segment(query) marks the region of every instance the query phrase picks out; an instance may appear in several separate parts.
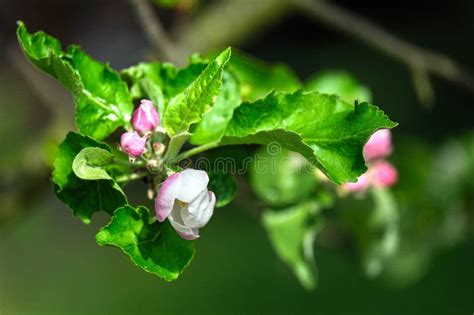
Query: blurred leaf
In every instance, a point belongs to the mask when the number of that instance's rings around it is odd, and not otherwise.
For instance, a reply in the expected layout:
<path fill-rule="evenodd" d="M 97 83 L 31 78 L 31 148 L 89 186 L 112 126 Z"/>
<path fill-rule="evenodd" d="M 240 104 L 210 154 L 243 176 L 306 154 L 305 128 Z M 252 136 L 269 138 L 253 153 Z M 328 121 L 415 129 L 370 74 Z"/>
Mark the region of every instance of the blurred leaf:
<path fill-rule="evenodd" d="M 127 86 L 116 72 L 106 65 L 92 59 L 76 46 L 70 46 L 66 53 L 63 52 L 59 41 L 41 31 L 34 34 L 30 34 L 23 23 L 19 21 L 17 33 L 19 43 L 28 59 L 41 70 L 49 74 L 63 84 L 74 96 L 76 104 L 76 124 L 81 133 L 92 137 L 98 140 L 104 139 L 118 127 L 127 124 L 130 119 L 133 106 Z"/>
<path fill-rule="evenodd" d="M 216 207 L 218 208 L 223 207 L 227 205 L 232 202 L 235 197 L 237 193 L 237 184 L 234 177 L 230 174 L 219 172 L 214 172 L 212 171 L 208 173 L 210 180 L 208 186 L 209 191 L 215 192 L 216 200 Z"/>
<path fill-rule="evenodd" d="M 317 274 L 313 252 L 313 243 L 316 235 L 322 227 L 322 222 L 320 217 L 318 217 L 318 208 L 316 202 L 306 202 L 280 211 L 266 210 L 263 214 L 262 221 L 274 249 L 280 258 L 282 260 L 290 266 L 301 285 L 307 289 L 312 289 L 316 287 L 317 283 Z"/>
<path fill-rule="evenodd" d="M 365 103 L 356 106 L 345 102 L 336 96 L 316 93 L 299 91 L 291 94 L 283 93 L 272 93 L 263 98 L 252 103 L 246 102 L 236 109 L 222 140 L 222 145 L 255 143 L 264 145 L 274 142 L 287 149 L 300 153 L 312 163 L 319 168 L 331 179 L 337 184 L 348 181 L 354 181 L 367 170 L 362 153 L 362 148 L 372 133 L 379 129 L 397 126 L 384 113 L 375 106 Z"/>
<path fill-rule="evenodd" d="M 343 210 L 343 219 L 354 237 L 361 260 L 366 274 L 370 277 L 376 277 L 385 269 L 386 265 L 397 253 L 399 247 L 400 231 L 399 224 L 400 220 L 399 215 L 398 206 L 390 190 L 383 188 L 372 188 L 371 193 L 373 203 L 372 207 L 366 202 L 360 200 L 358 208 L 355 200 L 350 200 Z"/>
<path fill-rule="evenodd" d="M 153 1 L 156 5 L 161 6 L 167 8 L 172 8 L 176 6 L 180 1 L 181 0 L 153 0 Z"/>
<path fill-rule="evenodd" d="M 372 98 L 370 90 L 366 87 L 362 85 L 352 76 L 348 73 L 343 71 L 326 71 L 317 74 L 310 78 L 305 85 L 307 90 L 315 91 L 321 93 L 332 94 L 336 94 L 342 98 L 345 101 L 349 103 L 354 103 L 356 99 L 360 102 L 371 102 Z"/>
<path fill-rule="evenodd" d="M 260 149 L 254 157 L 252 166 L 250 169 L 250 183 L 254 191 L 263 201 L 272 206 L 283 206 L 291 204 L 304 199 L 312 192 L 317 181 L 316 179 L 315 170 L 300 154 L 279 148 L 276 150 L 269 145 Z"/>
<path fill-rule="evenodd" d="M 284 92 L 293 92 L 302 87 L 301 83 L 297 77 L 289 68 L 282 64 L 269 65 L 259 60 L 246 56 L 242 54 L 234 53 L 229 62 L 229 68 L 236 76 L 240 83 L 241 96 L 245 100 L 253 101 L 264 96 L 273 90 Z"/>
<path fill-rule="evenodd" d="M 204 114 L 201 121 L 197 123 L 190 140 L 190 142 L 196 145 L 210 143 L 210 142 L 219 141 L 222 137 L 228 124 L 231 119 L 235 108 L 239 106 L 241 102 L 239 84 L 233 75 L 224 70 L 221 90 L 214 105 L 213 106 L 210 111 Z"/>
<path fill-rule="evenodd" d="M 109 152 L 111 152 L 107 145 L 98 142 L 89 137 L 70 132 L 60 146 L 54 163 L 53 178 L 55 192 L 58 198 L 70 207 L 75 215 L 81 219 L 84 223 L 90 223 L 90 219 L 94 212 L 103 210 L 111 214 L 114 210 L 123 205 L 127 204 L 127 200 L 124 194 L 118 185 L 112 179 L 85 180 L 78 177 L 74 174 L 73 167 L 73 162 L 76 157 L 83 149 L 92 147 Z"/>
<path fill-rule="evenodd" d="M 120 208 L 115 211 L 109 224 L 101 229 L 95 237 L 99 245 L 109 245 L 118 247 L 139 267 L 148 272 L 156 275 L 168 281 L 175 280 L 190 263 L 194 255 L 194 243 L 180 237 L 167 221 L 160 223 L 156 222 L 150 223 L 150 214 L 147 208 L 143 207 L 133 208 L 127 205 Z"/>
<path fill-rule="evenodd" d="M 191 84 L 182 92 L 171 99 L 166 109 L 164 117 L 164 125 L 171 136 L 181 133 L 186 132 L 191 124 L 199 122 L 204 114 L 209 111 L 217 96 L 220 90 L 222 79 L 222 75 L 223 69 L 230 57 L 231 52 L 229 47 L 215 58 Z"/>

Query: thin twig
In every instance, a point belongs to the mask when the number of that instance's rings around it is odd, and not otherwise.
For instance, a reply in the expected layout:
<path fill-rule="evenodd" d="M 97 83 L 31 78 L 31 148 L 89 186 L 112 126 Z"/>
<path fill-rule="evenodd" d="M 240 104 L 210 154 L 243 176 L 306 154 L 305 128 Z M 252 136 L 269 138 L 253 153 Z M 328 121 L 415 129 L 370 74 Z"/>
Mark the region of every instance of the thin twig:
<path fill-rule="evenodd" d="M 190 158 L 190 157 L 208 150 L 215 148 L 219 145 L 219 142 L 211 142 L 194 148 L 180 154 L 176 157 L 176 162 L 180 162 L 180 161 L 185 159 Z"/>
<path fill-rule="evenodd" d="M 183 62 L 181 55 L 170 38 L 169 37 L 157 15 L 153 13 L 154 8 L 152 2 L 149 0 L 130 0 L 136 14 L 138 20 L 147 38 L 154 50 L 158 53 L 165 59 L 174 63 L 179 63 Z"/>
<path fill-rule="evenodd" d="M 413 69 L 416 69 L 417 73 L 424 72 L 434 74 L 463 86 L 471 91 L 474 91 L 474 76 L 448 57 L 439 53 L 417 47 L 403 40 L 383 29 L 377 25 L 354 13 L 345 10 L 331 3 L 320 0 L 290 0 L 304 12 L 315 19 L 365 42 L 391 56 L 400 60 L 405 63 Z"/>

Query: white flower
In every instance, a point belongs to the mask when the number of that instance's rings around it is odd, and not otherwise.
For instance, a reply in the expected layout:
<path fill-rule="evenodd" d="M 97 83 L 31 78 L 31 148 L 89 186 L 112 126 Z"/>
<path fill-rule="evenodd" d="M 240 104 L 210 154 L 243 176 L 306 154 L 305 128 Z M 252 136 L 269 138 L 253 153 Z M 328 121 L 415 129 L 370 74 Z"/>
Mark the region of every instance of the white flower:
<path fill-rule="evenodd" d="M 207 187 L 209 180 L 207 173 L 203 171 L 191 169 L 187 169 L 181 172 L 173 174 L 164 181 L 155 200 L 155 210 L 158 221 L 163 222 L 167 217 L 171 224 L 181 237 L 188 240 L 192 240 L 199 237 L 199 229 L 205 226 L 212 216 L 216 200 L 215 196 L 213 192 L 208 191 Z"/>

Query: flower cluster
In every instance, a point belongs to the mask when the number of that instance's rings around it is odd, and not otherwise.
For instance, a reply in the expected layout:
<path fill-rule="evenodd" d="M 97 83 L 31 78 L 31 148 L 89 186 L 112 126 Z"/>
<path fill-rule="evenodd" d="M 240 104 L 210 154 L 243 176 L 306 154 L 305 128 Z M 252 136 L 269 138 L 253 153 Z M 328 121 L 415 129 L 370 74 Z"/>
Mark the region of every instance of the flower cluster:
<path fill-rule="evenodd" d="M 209 221 L 213 213 L 216 200 L 214 193 L 207 190 L 209 178 L 206 172 L 192 169 L 187 169 L 180 172 L 173 173 L 163 181 L 155 199 L 155 205 L 156 217 L 160 223 L 167 219 L 181 237 L 188 240 L 199 238 L 199 229 L 205 226 Z M 153 133 L 159 129 L 159 115 L 153 103 L 148 100 L 142 100 L 140 105 L 133 113 L 131 123 L 133 130 L 125 132 L 121 137 L 120 147 L 133 161 L 138 158 L 144 159 L 149 167 L 159 164 L 164 146 L 158 142 L 153 142 Z M 161 168 L 158 178 L 166 177 L 171 171 Z M 148 141 L 152 142 L 150 147 L 154 151 L 150 154 L 146 153 Z"/>
<path fill-rule="evenodd" d="M 394 185 L 398 179 L 398 174 L 396 169 L 392 164 L 385 160 L 392 152 L 393 148 L 392 149 L 391 133 L 389 129 L 382 129 L 373 134 L 363 148 L 363 152 L 364 158 L 368 166 L 367 172 L 360 176 L 356 183 L 347 183 L 342 186 L 343 191 L 356 192 L 364 192 L 370 187 L 385 187 Z"/>
<path fill-rule="evenodd" d="M 159 124 L 159 115 L 153 103 L 149 100 L 142 100 L 140 105 L 134 112 L 132 116 L 131 123 L 134 130 L 126 132 L 121 136 L 121 149 L 132 158 L 139 158 L 146 150 L 147 137 L 148 139 L 154 130 L 155 131 Z"/>

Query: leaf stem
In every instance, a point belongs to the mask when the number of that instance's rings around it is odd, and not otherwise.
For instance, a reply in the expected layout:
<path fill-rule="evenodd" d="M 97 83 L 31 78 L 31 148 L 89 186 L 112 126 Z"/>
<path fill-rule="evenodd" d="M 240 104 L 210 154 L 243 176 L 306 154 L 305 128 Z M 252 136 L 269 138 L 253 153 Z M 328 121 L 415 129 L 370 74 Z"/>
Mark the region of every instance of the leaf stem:
<path fill-rule="evenodd" d="M 196 147 L 185 152 L 181 154 L 176 157 L 176 161 L 179 162 L 192 156 L 203 152 L 214 148 L 218 146 L 219 142 L 210 142 L 210 143 Z"/>
<path fill-rule="evenodd" d="M 175 158 L 178 154 L 182 147 L 189 137 L 189 133 L 181 133 L 171 137 L 171 138 L 167 149 L 164 157 L 164 161 L 172 161 L 172 164 L 175 160 Z"/>

